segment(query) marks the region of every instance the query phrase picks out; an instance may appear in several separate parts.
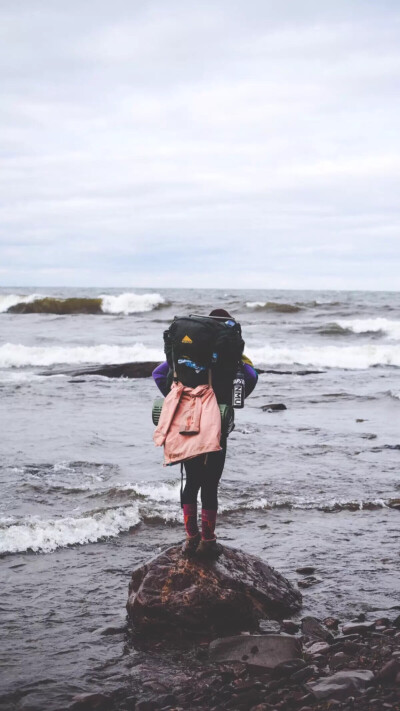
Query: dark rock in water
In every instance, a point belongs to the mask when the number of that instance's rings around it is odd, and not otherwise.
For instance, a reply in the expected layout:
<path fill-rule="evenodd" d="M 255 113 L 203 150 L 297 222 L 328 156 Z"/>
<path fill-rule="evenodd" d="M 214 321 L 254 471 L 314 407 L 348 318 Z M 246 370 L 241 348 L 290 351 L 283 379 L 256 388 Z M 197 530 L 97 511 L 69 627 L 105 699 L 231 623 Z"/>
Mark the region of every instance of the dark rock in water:
<path fill-rule="evenodd" d="M 181 546 L 174 546 L 134 571 L 130 585 L 127 608 L 135 632 L 148 631 L 189 631 L 206 633 L 258 630 L 259 620 L 265 618 L 280 618 L 298 611 L 301 606 L 301 595 L 288 580 L 259 558 L 225 546 L 219 560 L 209 561 L 184 558 L 181 553 Z"/>
<path fill-rule="evenodd" d="M 286 405 L 282 404 L 283 403 L 279 403 L 277 404 L 272 404 L 264 405 L 261 407 L 262 411 L 273 412 L 286 410 L 287 409 Z"/>
<path fill-rule="evenodd" d="M 287 375 L 297 375 L 304 376 L 318 374 L 323 374 L 327 371 L 311 370 L 289 371 L 278 370 L 276 369 L 256 369 L 257 373 L 261 374 L 266 373 L 266 374 Z"/>
<path fill-rule="evenodd" d="M 74 697 L 72 705 L 69 708 L 73 711 L 109 711 L 111 707 L 111 698 L 101 693 L 83 693 Z"/>
<path fill-rule="evenodd" d="M 9 308 L 7 312 L 12 313 L 26 314 L 31 313 L 43 313 L 63 315 L 76 314 L 97 314 L 102 313 L 101 304 L 102 306 L 102 298 L 74 298 L 60 299 L 52 297 L 46 297 L 29 302 L 21 302 Z"/>
<path fill-rule="evenodd" d="M 332 642 L 334 638 L 332 634 L 321 621 L 316 618 L 311 616 L 307 616 L 302 619 L 302 630 L 303 634 L 312 639 L 322 640 L 328 642 Z"/>
<path fill-rule="evenodd" d="M 313 566 L 303 566 L 296 569 L 296 572 L 303 575 L 310 575 L 314 573 L 315 571 L 315 567 Z"/>
<path fill-rule="evenodd" d="M 283 662 L 296 658 L 298 658 L 301 650 L 299 641 L 294 637 L 283 634 L 281 635 L 272 634 L 268 635 L 243 635 L 218 639 L 211 643 L 209 648 L 210 658 L 214 661 L 218 662 L 233 661 L 242 661 L 252 666 L 262 667 L 268 669 L 273 669 Z"/>
<path fill-rule="evenodd" d="M 88 366 L 82 369 L 76 370 L 65 369 L 61 370 L 52 370 L 39 373 L 44 376 L 61 375 L 67 375 L 70 377 L 79 377 L 85 375 L 99 375 L 112 378 L 143 378 L 150 377 L 153 370 L 160 364 L 157 362 L 132 362 L 134 363 L 113 364 L 109 364 L 93 366 Z"/>
<path fill-rule="evenodd" d="M 302 588 L 308 588 L 321 582 L 322 581 L 318 578 L 314 576 L 309 576 L 298 581 L 298 586 Z"/>
<path fill-rule="evenodd" d="M 346 699 L 350 696 L 358 696 L 363 693 L 374 677 L 373 672 L 368 670 L 352 670 L 350 671 L 342 671 L 328 677 L 320 679 L 314 682 L 309 682 L 306 686 L 318 700 L 326 698 L 340 700 Z"/>

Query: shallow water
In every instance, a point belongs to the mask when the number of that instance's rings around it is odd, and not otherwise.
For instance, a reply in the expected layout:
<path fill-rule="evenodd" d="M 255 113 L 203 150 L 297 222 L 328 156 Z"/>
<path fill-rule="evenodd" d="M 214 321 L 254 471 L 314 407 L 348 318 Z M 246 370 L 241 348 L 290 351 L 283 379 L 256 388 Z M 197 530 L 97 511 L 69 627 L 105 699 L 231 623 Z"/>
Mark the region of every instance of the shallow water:
<path fill-rule="evenodd" d="M 8 709 L 60 709 L 67 705 L 74 693 L 90 690 L 113 690 L 133 683 L 140 668 L 156 675 L 160 662 L 127 644 L 125 606 L 131 569 L 181 537 L 178 467 L 163 469 L 161 452 L 152 445 L 151 403 L 157 392 L 151 380 L 113 380 L 101 377 L 40 376 L 41 371 L 77 364 L 162 358 L 162 332 L 173 315 L 188 310 L 206 312 L 217 303 L 224 303 L 237 314 L 243 325 L 247 353 L 259 367 L 294 371 L 289 375 L 265 373 L 243 411 L 237 412 L 236 427 L 229 440 L 227 461 L 221 485 L 218 533 L 222 541 L 261 556 L 294 581 L 301 579 L 295 569 L 306 564 L 315 566 L 318 582 L 305 590 L 303 614 L 351 616 L 359 612 L 386 612 L 399 604 L 399 498 L 400 335 L 400 296 L 387 294 L 288 292 L 161 292 L 168 305 L 140 313 L 92 315 L 0 314 L 1 332 L 0 350 L 1 486 L 0 536 L 3 632 L 0 661 L 3 668 L 0 708 Z M 285 403 L 287 411 L 263 412 L 260 407 L 269 403 Z M 55 296 L 86 295 L 77 290 L 55 290 Z M 121 302 L 143 307 L 142 301 L 124 297 Z M 296 375 L 306 368 L 324 371 L 313 375 Z M 299 311 L 278 311 L 282 304 L 295 305 Z M 262 307 L 246 306 L 249 302 L 279 305 Z"/>

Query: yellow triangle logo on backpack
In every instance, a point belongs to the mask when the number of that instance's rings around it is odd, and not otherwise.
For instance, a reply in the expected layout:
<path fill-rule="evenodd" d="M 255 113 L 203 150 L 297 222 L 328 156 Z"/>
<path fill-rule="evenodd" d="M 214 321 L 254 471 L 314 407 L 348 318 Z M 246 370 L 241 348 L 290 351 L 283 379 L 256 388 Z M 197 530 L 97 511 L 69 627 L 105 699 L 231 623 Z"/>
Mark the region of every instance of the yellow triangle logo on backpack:
<path fill-rule="evenodd" d="M 192 339 L 187 335 L 185 335 L 181 342 L 184 343 L 193 343 Z"/>

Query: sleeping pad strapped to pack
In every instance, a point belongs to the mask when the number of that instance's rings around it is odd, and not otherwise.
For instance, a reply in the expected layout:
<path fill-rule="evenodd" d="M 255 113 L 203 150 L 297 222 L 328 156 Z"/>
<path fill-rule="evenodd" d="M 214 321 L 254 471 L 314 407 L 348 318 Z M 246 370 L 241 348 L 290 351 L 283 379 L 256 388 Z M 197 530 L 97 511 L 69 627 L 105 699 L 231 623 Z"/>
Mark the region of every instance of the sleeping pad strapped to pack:
<path fill-rule="evenodd" d="M 191 315 L 183 317 L 175 317 L 170 327 L 164 333 L 164 349 L 171 372 L 176 372 L 177 379 L 188 387 L 194 387 L 208 382 L 208 370 L 211 369 L 212 377 L 212 385 L 217 398 L 218 402 L 230 403 L 232 398 L 232 382 L 240 364 L 244 346 L 240 324 L 230 318 L 225 318 Z"/>

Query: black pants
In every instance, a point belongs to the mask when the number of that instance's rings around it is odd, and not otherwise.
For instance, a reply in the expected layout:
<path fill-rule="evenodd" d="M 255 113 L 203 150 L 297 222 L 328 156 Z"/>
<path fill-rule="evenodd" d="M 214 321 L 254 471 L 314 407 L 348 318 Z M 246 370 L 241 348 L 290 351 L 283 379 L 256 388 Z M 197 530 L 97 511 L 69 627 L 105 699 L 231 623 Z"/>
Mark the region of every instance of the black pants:
<path fill-rule="evenodd" d="M 205 461 L 205 455 L 201 455 L 185 462 L 186 482 L 182 495 L 182 504 L 196 504 L 199 490 L 201 489 L 201 500 L 203 509 L 212 510 L 216 511 L 218 508 L 218 499 L 217 494 L 219 481 L 223 471 L 226 454 L 226 443 L 221 442 L 222 451 L 208 453 L 206 464 Z"/>

